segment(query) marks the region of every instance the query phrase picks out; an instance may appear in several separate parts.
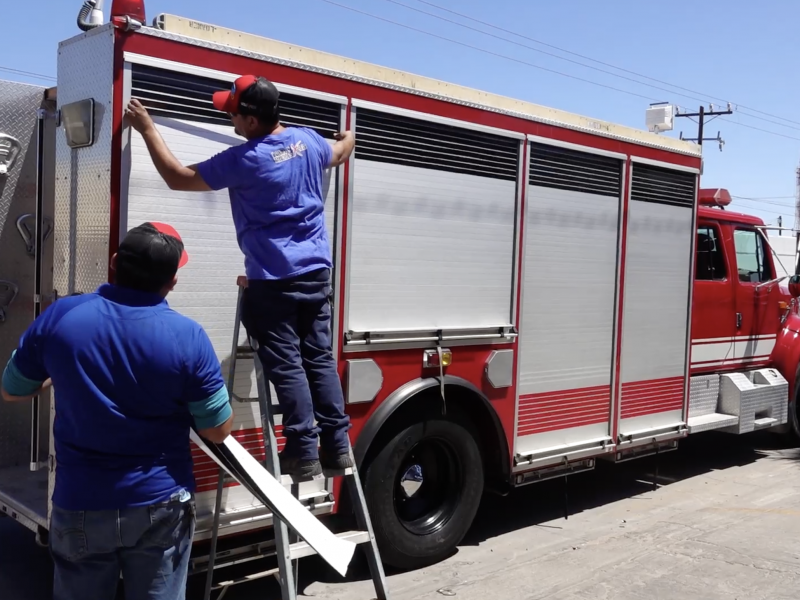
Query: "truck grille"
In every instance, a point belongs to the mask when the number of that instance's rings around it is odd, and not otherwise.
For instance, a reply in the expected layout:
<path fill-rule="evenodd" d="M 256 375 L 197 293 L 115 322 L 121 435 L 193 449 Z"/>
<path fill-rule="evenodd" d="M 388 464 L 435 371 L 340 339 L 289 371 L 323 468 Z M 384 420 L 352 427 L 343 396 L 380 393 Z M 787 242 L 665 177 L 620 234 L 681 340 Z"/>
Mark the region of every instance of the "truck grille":
<path fill-rule="evenodd" d="M 212 104 L 212 92 L 231 88 L 230 82 L 141 65 L 132 64 L 132 97 L 139 99 L 152 115 L 177 119 L 223 125 L 230 125 L 230 120 L 227 114 L 216 110 Z M 334 103 L 281 92 L 279 105 L 281 114 L 281 122 L 285 125 L 314 128 L 322 137 L 331 138 L 340 128 L 341 105 Z"/>
<path fill-rule="evenodd" d="M 366 109 L 359 108 L 356 115 L 357 141 L 355 152 L 358 159 L 473 175 L 504 180 L 514 181 L 518 178 L 519 143 L 516 139 L 438 123 Z"/>

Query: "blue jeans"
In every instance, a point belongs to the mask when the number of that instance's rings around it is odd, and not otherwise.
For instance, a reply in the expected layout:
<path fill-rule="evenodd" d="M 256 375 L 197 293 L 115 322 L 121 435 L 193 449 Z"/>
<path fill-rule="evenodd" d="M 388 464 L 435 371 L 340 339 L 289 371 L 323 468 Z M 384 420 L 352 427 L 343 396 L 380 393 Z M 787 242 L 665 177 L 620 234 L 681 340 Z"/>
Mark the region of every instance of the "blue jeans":
<path fill-rule="evenodd" d="M 50 533 L 50 546 L 55 568 L 53 599 L 58 600 L 114 600 L 121 574 L 126 600 L 184 600 L 189 561 L 195 524 L 194 500 L 183 502 L 176 499 L 156 505 L 104 511 L 65 511 L 53 505 Z"/>
<path fill-rule="evenodd" d="M 242 320 L 249 335 L 257 340 L 259 347 L 258 353 L 268 377 L 274 386 L 282 412 L 283 434 L 286 439 L 285 454 L 304 460 L 318 459 L 318 438 L 323 451 L 333 454 L 345 454 L 348 450 L 349 417 L 345 414 L 343 392 L 332 350 L 331 333 L 331 301 L 330 270 L 323 269 L 287 280 L 249 280 L 245 295 Z"/>

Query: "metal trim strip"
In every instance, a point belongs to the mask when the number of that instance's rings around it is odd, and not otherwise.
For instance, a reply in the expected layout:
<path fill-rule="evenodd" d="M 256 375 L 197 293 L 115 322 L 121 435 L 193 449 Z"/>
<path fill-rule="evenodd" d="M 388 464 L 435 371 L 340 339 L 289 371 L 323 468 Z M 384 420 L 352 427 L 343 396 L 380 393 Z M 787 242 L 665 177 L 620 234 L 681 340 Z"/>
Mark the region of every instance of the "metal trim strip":
<path fill-rule="evenodd" d="M 688 167 L 667 162 L 654 160 L 631 155 L 630 160 L 635 163 L 639 163 L 645 165 L 654 166 L 672 170 L 687 172 L 700 175 L 700 168 Z"/>
<path fill-rule="evenodd" d="M 484 133 L 524 140 L 525 136 L 524 134 L 508 130 L 475 124 L 467 121 L 463 121 L 446 117 L 442 117 L 431 114 L 373 102 L 355 98 L 351 101 L 354 107 L 367 109 L 436 123 L 466 129 L 474 130 Z"/>
<path fill-rule="evenodd" d="M 528 459 L 524 462 L 517 463 L 514 468 L 515 473 L 520 470 L 531 470 L 527 468 L 537 463 L 549 461 L 559 462 L 570 456 L 573 459 L 585 456 L 595 456 L 610 452 L 614 450 L 615 446 L 612 437 L 605 437 L 592 439 L 572 444 L 568 444 L 546 448 L 527 453 L 519 454 L 514 453 L 515 459 L 522 458 Z"/>
<path fill-rule="evenodd" d="M 403 108 L 354 98 L 353 105 L 362 108 L 373 110 L 379 112 L 402 116 L 454 127 L 472 130 L 494 135 L 522 140 L 524 140 L 524 134 L 509 130 L 476 124 L 469 121 L 465 121 L 418 111 Z"/>
<path fill-rule="evenodd" d="M 528 228 L 528 203 L 530 187 L 529 178 L 529 166 L 531 143 L 526 139 L 523 145 L 523 169 L 520 190 L 521 204 L 519 208 L 517 227 L 518 244 L 515 265 L 517 272 L 516 280 L 518 287 L 518 293 L 515 298 L 516 304 L 515 318 L 517 331 L 522 335 L 522 325 L 525 287 L 526 239 Z M 520 392 L 520 365 L 522 358 L 522 343 L 518 341 L 516 347 L 514 367 L 515 371 L 514 384 L 514 415 L 512 445 L 512 452 L 516 453 L 518 440 L 518 431 Z"/>
<path fill-rule="evenodd" d="M 527 134 L 527 141 L 588 153 L 626 161 L 628 157 L 627 154 L 608 151 L 588 146 L 569 142 L 565 142 L 531 134 Z"/>
<path fill-rule="evenodd" d="M 338 283 L 341 279 L 343 240 L 342 230 L 343 224 L 343 211 L 345 188 L 345 166 L 336 167 L 336 202 L 334 218 L 334 232 L 328 232 L 329 236 L 333 233 L 334 268 L 331 280 L 333 286 L 332 331 L 332 339 L 336 342 L 333 350 L 337 364 L 341 358 L 339 354 L 340 347 L 338 342 L 341 338 L 342 332 L 342 324 L 340 316 L 339 306 L 343 296 L 343 291 Z M 346 128 L 348 109 L 347 103 L 341 109 L 339 126 L 341 131 Z"/>
<path fill-rule="evenodd" d="M 347 210 L 344 216 L 346 224 L 347 234 L 344 244 L 346 260 L 344 262 L 344 287 L 343 292 L 345 296 L 341 333 L 341 339 L 345 349 L 347 344 L 343 333 L 349 331 L 350 315 L 350 294 L 352 255 L 352 238 L 354 203 L 354 188 L 357 171 L 355 167 L 355 150 L 348 160 Z M 357 114 L 357 108 L 350 104 L 350 119 L 349 128 L 357 138 L 358 123 Z"/>

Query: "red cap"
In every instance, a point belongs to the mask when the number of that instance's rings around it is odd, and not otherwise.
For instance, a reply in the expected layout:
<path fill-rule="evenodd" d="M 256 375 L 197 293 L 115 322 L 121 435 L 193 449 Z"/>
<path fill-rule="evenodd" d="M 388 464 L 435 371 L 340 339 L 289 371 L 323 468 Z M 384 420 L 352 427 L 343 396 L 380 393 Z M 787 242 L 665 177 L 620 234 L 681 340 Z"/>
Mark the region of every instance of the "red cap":
<path fill-rule="evenodd" d="M 235 80 L 230 90 L 214 92 L 213 97 L 213 104 L 216 109 L 227 113 L 236 114 L 239 112 L 239 107 L 242 93 L 257 82 L 257 77 L 250 75 L 246 75 L 240 77 Z"/>
<path fill-rule="evenodd" d="M 221 91 L 213 93 L 213 105 L 217 110 L 235 115 L 239 114 L 256 115 L 267 117 L 274 117 L 278 115 L 279 92 L 274 84 L 264 78 L 251 75 L 244 75 L 234 81 L 230 90 Z"/>
<path fill-rule="evenodd" d="M 150 224 L 158 231 L 166 235 L 168 235 L 177 239 L 183 243 L 182 239 L 178 232 L 170 225 L 163 223 L 150 221 Z M 178 268 L 180 268 L 186 265 L 189 257 L 184 247 L 181 257 L 179 261 Z"/>

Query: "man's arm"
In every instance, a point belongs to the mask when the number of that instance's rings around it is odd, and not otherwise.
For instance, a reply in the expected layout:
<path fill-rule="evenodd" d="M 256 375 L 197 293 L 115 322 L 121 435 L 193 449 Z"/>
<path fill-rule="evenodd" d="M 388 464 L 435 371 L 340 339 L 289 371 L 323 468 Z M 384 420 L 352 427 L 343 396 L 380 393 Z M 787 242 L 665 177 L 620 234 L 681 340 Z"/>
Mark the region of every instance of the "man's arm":
<path fill-rule="evenodd" d="M 192 357 L 187 361 L 189 379 L 186 392 L 189 410 L 193 418 L 198 433 L 204 438 L 216 444 L 221 444 L 231 433 L 234 415 L 231 407 L 229 395 L 223 379 L 220 365 L 209 338 L 204 330 L 197 323 L 188 347 Z"/>
<path fill-rule="evenodd" d="M 142 135 L 157 171 L 170 189 L 178 191 L 210 191 L 211 189 L 198 172 L 196 166 L 183 166 L 171 152 L 158 131 L 146 109 L 139 101 L 134 99 L 128 105 L 125 115 L 130 125 Z"/>
<path fill-rule="evenodd" d="M 332 146 L 332 157 L 327 167 L 330 168 L 336 167 L 347 161 L 350 157 L 354 149 L 355 143 L 355 137 L 352 131 L 345 131 L 345 132 L 335 134 L 336 143 Z"/>
<path fill-rule="evenodd" d="M 13 395 L 8 391 L 5 382 L 2 387 L 2 397 L 5 402 L 18 402 L 30 400 L 42 394 L 52 386 L 52 380 L 48 379 L 38 386 L 33 392 L 27 393 L 23 393 L 23 395 Z"/>
<path fill-rule="evenodd" d="M 198 433 L 204 438 L 214 443 L 219 444 L 223 443 L 230 434 L 232 430 L 234 415 L 230 405 L 227 389 L 223 386 L 215 395 L 202 401 L 189 403 Z"/>
<path fill-rule="evenodd" d="M 11 402 L 27 401 L 39 395 L 49 388 L 52 384 L 44 368 L 40 349 L 41 327 L 42 323 L 48 315 L 43 315 L 32 324 L 22 337 L 19 348 L 13 352 L 3 372 L 0 393 L 4 401 Z"/>

